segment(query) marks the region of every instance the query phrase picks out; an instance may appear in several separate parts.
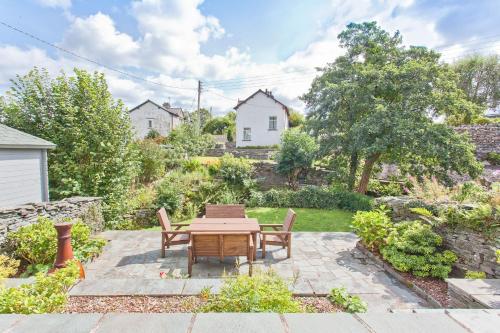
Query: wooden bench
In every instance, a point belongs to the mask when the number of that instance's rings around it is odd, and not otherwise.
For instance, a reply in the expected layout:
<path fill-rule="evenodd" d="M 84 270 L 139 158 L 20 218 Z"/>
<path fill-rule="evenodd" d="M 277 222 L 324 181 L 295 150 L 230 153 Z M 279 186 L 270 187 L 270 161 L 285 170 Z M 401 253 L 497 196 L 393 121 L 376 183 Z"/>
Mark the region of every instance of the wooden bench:
<path fill-rule="evenodd" d="M 254 250 L 254 245 L 252 235 L 250 232 L 191 232 L 191 238 L 188 247 L 188 273 L 190 277 L 192 273 L 192 265 L 197 262 L 197 257 L 219 257 L 222 263 L 225 256 L 246 256 L 249 267 L 249 275 L 252 276 L 252 265 Z"/>

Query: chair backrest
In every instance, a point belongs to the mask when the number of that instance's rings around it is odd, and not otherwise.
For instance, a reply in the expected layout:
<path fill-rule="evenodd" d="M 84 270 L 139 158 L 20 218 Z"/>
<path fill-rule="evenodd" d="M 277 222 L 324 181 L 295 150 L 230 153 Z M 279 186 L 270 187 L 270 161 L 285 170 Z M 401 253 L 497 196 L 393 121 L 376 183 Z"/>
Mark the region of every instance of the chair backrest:
<path fill-rule="evenodd" d="M 205 216 L 208 218 L 245 218 L 245 206 L 240 204 L 222 205 L 207 204 L 205 208 Z"/>
<path fill-rule="evenodd" d="M 165 208 L 162 207 L 161 209 L 156 212 L 158 213 L 156 213 L 163 231 L 171 231 L 171 225 L 166 211 Z"/>
<path fill-rule="evenodd" d="M 292 209 L 288 209 L 287 215 L 283 224 L 283 231 L 285 231 L 290 232 L 292 229 L 296 218 L 296 214 Z"/>
<path fill-rule="evenodd" d="M 250 250 L 251 234 L 249 233 L 219 233 L 197 232 L 191 233 L 192 249 L 195 256 L 214 256 L 218 257 L 229 256 L 244 256 L 248 255 Z"/>

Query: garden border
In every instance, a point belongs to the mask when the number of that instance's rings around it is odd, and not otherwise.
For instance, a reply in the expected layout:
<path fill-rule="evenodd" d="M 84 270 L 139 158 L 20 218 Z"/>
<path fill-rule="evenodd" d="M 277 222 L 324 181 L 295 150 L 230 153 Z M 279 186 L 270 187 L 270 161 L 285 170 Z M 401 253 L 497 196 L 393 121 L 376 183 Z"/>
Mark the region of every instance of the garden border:
<path fill-rule="evenodd" d="M 440 309 L 444 306 L 434 298 L 423 289 L 419 287 L 399 273 L 389 264 L 384 261 L 370 251 L 359 241 L 356 244 L 356 248 L 376 263 L 377 265 L 382 267 L 389 275 L 397 280 L 406 286 L 428 302 L 431 307 Z"/>

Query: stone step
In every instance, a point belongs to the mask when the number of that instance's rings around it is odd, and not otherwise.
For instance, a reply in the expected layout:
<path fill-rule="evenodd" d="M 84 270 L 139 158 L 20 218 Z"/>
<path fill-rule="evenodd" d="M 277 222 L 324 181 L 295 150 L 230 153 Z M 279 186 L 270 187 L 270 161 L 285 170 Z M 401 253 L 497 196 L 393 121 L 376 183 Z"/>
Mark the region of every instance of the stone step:
<path fill-rule="evenodd" d="M 222 333 L 229 332 L 306 333 L 327 332 L 381 332 L 403 332 L 407 333 L 420 332 L 438 332 L 477 333 L 496 332 L 500 322 L 500 316 L 495 313 L 481 312 L 465 309 L 451 313 L 436 312 L 416 313 L 356 314 L 338 313 L 328 314 L 314 313 L 286 314 L 282 315 L 274 313 L 202 313 L 198 314 L 186 313 L 149 313 L 67 314 L 19 315 L 0 315 L 0 332 L 35 332 L 39 333 L 76 332 L 80 333 L 95 332 L 154 332 L 191 333 L 212 332 Z"/>

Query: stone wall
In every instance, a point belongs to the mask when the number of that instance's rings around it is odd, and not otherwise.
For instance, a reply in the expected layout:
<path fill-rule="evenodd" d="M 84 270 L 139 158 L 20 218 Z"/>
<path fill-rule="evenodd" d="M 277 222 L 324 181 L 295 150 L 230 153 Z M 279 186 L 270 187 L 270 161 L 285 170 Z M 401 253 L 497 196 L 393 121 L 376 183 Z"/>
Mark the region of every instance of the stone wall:
<path fill-rule="evenodd" d="M 101 209 L 101 198 L 95 197 L 73 197 L 57 201 L 38 203 L 34 203 L 8 208 L 0 208 L 0 248 L 6 239 L 7 232 L 14 231 L 23 226 L 31 224 L 37 221 L 38 216 L 45 216 L 56 220 L 68 217 L 73 218 L 80 218 L 85 223 L 90 226 L 94 233 L 103 230 L 104 226 L 104 221 Z"/>
<path fill-rule="evenodd" d="M 275 169 L 276 165 L 275 163 L 263 162 L 253 163 L 254 169 L 254 174 L 253 178 L 257 180 L 259 187 L 263 190 L 279 187 L 286 187 L 288 183 L 287 177 L 278 174 Z M 299 185 L 327 185 L 330 173 L 330 171 L 322 169 L 313 169 L 299 176 Z"/>
<path fill-rule="evenodd" d="M 276 153 L 276 149 L 272 149 L 238 148 L 225 148 L 227 149 L 219 148 L 214 148 L 212 149 L 208 149 L 205 153 L 206 156 L 217 157 L 223 156 L 226 152 L 227 153 L 231 154 L 236 157 L 241 157 L 260 160 L 267 160 L 272 159 L 273 155 Z"/>
<path fill-rule="evenodd" d="M 464 133 L 464 132 L 468 133 L 471 138 L 472 142 L 476 145 L 476 154 L 479 159 L 484 160 L 488 152 L 495 152 L 500 153 L 500 124 L 496 124 L 474 125 L 465 125 L 454 127 L 457 132 Z"/>
<path fill-rule="evenodd" d="M 486 273 L 491 277 L 500 278 L 500 265 L 496 263 L 495 249 L 500 245 L 495 243 L 495 239 L 500 239 L 500 234 L 487 239 L 484 235 L 468 229 L 444 227 L 433 228 L 443 239 L 443 245 L 457 254 L 459 258 L 454 267 L 460 271 L 470 270 L 473 271 L 482 271 Z M 392 217 L 393 221 L 397 221 L 418 219 L 418 215 L 414 214 L 410 211 L 410 207 L 422 206 L 417 203 L 420 201 L 407 197 L 383 197 L 375 199 L 375 205 L 383 204 L 392 209 Z"/>

